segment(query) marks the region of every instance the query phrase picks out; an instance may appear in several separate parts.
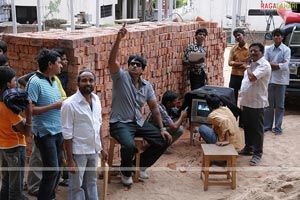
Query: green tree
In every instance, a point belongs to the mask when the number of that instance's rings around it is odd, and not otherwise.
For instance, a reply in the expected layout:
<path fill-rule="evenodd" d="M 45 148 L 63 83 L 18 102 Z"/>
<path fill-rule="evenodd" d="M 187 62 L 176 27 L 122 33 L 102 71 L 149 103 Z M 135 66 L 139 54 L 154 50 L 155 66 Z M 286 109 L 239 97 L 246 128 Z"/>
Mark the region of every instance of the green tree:
<path fill-rule="evenodd" d="M 182 6 L 187 4 L 187 0 L 176 0 L 176 8 L 181 8 Z M 156 7 L 157 0 L 152 0 L 153 6 Z M 174 5 L 174 10 L 175 8 L 175 3 Z"/>
<path fill-rule="evenodd" d="M 61 0 L 51 0 L 49 3 L 48 8 L 47 6 L 48 12 L 44 15 L 43 19 L 43 23 L 44 29 L 45 31 L 45 26 L 55 27 L 59 27 L 60 25 L 61 24 L 66 23 L 66 20 L 58 19 L 46 19 L 51 15 L 52 17 L 54 13 L 59 13 L 59 5 L 61 4 Z"/>
<path fill-rule="evenodd" d="M 61 5 L 61 0 L 51 0 L 49 3 L 48 8 L 48 12 L 45 14 L 44 19 L 46 19 L 51 15 L 52 17 L 54 13 L 58 13 L 60 11 L 59 8 L 60 3 Z"/>

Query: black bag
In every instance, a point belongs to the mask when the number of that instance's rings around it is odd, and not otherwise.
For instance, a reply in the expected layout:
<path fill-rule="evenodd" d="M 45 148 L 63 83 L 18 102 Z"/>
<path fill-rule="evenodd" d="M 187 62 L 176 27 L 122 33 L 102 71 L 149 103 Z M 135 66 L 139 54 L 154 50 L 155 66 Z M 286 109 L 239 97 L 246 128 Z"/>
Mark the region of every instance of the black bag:
<path fill-rule="evenodd" d="M 18 114 L 23 111 L 28 106 L 29 102 L 28 97 L 28 93 L 25 91 L 19 88 L 11 88 L 5 90 L 2 95 L 3 102 L 4 102 L 6 106 L 16 114 Z"/>

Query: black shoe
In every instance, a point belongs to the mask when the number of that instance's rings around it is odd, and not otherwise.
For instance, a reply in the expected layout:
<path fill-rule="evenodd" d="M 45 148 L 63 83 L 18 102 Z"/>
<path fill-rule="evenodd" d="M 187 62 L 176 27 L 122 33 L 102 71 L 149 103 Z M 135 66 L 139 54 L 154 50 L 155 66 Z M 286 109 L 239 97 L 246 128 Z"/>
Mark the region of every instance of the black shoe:
<path fill-rule="evenodd" d="M 253 155 L 253 152 L 244 148 L 242 150 L 238 151 L 238 154 L 241 155 L 249 156 Z"/>
<path fill-rule="evenodd" d="M 264 132 L 272 131 L 272 129 L 271 128 L 268 128 L 264 129 Z"/>
<path fill-rule="evenodd" d="M 282 134 L 282 130 L 280 128 L 279 130 L 275 128 L 273 128 L 272 131 L 275 135 L 281 135 Z"/>
<path fill-rule="evenodd" d="M 38 197 L 38 191 L 33 192 L 29 191 L 28 190 L 28 194 L 32 196 Z"/>
<path fill-rule="evenodd" d="M 64 180 L 60 182 L 59 185 L 61 186 L 68 187 L 68 179 L 62 179 Z"/>

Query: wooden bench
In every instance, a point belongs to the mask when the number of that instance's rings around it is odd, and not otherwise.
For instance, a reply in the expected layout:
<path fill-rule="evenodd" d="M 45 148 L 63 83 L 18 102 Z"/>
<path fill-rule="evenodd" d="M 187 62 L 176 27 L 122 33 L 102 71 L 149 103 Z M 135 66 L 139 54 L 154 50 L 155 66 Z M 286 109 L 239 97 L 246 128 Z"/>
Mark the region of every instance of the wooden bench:
<path fill-rule="evenodd" d="M 201 174 L 201 179 L 203 180 L 204 184 L 204 191 L 207 191 L 209 185 L 220 185 L 231 186 L 232 190 L 236 188 L 236 158 L 238 154 L 233 145 L 231 144 L 224 146 L 218 146 L 215 144 L 201 144 L 203 155 L 202 167 Z M 222 161 L 222 160 L 226 161 L 226 169 L 220 170 L 215 170 L 211 171 L 210 169 L 210 165 L 212 160 Z M 209 175 L 226 175 L 226 179 L 215 179 L 213 180 L 209 178 Z"/>

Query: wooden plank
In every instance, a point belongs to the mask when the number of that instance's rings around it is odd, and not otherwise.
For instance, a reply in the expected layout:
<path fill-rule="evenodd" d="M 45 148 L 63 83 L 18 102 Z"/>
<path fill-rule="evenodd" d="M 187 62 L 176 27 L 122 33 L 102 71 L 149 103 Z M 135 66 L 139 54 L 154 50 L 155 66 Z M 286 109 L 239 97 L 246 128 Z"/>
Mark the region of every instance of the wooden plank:
<path fill-rule="evenodd" d="M 211 156 L 218 155 L 232 155 L 237 156 L 238 154 L 233 145 L 231 144 L 224 146 L 219 146 L 215 144 L 201 144 L 201 146 L 203 150 L 204 155 L 213 155 Z"/>

